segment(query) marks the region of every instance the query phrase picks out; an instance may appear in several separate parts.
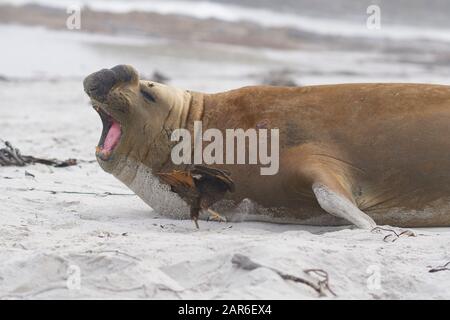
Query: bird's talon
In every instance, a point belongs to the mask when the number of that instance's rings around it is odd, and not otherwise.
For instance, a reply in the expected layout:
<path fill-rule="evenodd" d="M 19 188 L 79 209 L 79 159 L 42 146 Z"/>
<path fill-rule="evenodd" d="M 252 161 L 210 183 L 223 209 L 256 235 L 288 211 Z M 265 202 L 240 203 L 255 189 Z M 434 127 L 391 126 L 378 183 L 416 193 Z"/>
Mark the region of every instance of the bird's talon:
<path fill-rule="evenodd" d="M 209 220 L 220 222 L 227 222 L 226 218 L 221 216 L 220 214 L 210 209 L 208 209 L 208 211 L 210 214 L 210 215 L 207 219 L 207 221 L 211 221 Z"/>

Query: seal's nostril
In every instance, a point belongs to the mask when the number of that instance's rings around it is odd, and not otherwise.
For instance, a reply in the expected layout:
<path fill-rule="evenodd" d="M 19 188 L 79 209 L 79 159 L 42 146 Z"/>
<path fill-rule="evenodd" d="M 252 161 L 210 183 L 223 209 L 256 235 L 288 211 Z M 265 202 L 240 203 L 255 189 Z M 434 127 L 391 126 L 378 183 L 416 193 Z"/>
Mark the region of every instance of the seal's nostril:
<path fill-rule="evenodd" d="M 113 71 L 109 69 L 103 69 L 94 73 L 85 78 L 83 83 L 85 92 L 91 97 L 102 102 L 113 86 L 117 83 L 118 79 Z"/>
<path fill-rule="evenodd" d="M 131 66 L 127 65 L 117 65 L 111 69 L 115 74 L 118 79 L 122 82 L 136 82 L 140 79 L 139 78 L 137 71 Z"/>

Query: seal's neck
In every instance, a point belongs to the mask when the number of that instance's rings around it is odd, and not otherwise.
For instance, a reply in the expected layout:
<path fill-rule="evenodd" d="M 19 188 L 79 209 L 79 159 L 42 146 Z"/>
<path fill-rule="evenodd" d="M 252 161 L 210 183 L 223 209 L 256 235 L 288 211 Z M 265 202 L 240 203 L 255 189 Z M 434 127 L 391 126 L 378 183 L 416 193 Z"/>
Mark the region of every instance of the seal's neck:
<path fill-rule="evenodd" d="M 182 128 L 186 128 L 192 131 L 194 121 L 201 120 L 203 113 L 203 93 L 194 92 L 183 90 L 176 88 L 171 89 L 172 99 L 172 104 L 168 115 L 166 121 L 165 119 L 164 128 L 171 131 L 177 129 Z"/>
<path fill-rule="evenodd" d="M 188 129 L 193 135 L 194 125 L 194 121 L 201 121 L 203 117 L 204 113 L 204 94 L 196 92 L 189 92 L 191 98 L 188 104 L 185 122 L 182 127 Z"/>
<path fill-rule="evenodd" d="M 140 146 L 138 151 L 128 155 L 134 162 L 143 164 L 154 172 L 159 172 L 169 170 L 174 167 L 170 157 L 173 146 L 179 142 L 170 140 L 173 130 L 184 128 L 189 130 L 193 136 L 194 126 L 194 121 L 202 120 L 203 114 L 203 94 L 198 92 L 193 92 L 171 87 L 166 96 L 160 97 L 169 102 L 170 108 L 168 113 L 158 132 L 150 139 L 144 139 L 145 143 Z M 119 165 L 116 171 L 122 170 Z M 119 172 L 114 175 L 121 175 Z"/>
<path fill-rule="evenodd" d="M 157 140 L 157 145 L 167 147 L 164 155 L 160 155 L 161 162 L 156 162 L 151 166 L 155 170 L 160 171 L 164 169 L 167 170 L 172 167 L 170 158 L 172 147 L 179 142 L 171 141 L 171 135 L 174 130 L 182 128 L 187 129 L 191 132 L 192 136 L 194 133 L 194 121 L 198 121 L 202 120 L 204 108 L 203 100 L 204 94 L 197 92 L 185 91 L 181 91 L 176 93 L 176 99 L 166 120 L 164 126 L 164 131 Z"/>

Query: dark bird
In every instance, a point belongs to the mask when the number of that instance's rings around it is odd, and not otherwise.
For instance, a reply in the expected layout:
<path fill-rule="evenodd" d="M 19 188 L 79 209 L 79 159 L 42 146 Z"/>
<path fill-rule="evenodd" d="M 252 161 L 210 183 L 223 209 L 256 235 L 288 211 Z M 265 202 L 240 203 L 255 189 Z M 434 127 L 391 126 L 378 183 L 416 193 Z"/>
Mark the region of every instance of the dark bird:
<path fill-rule="evenodd" d="M 231 179 L 229 171 L 206 167 L 202 165 L 196 165 L 185 171 L 175 170 L 169 173 L 158 173 L 157 176 L 164 182 L 171 186 L 171 191 L 177 193 L 190 207 L 190 215 L 194 222 L 197 228 L 199 228 L 198 221 L 199 214 L 201 210 L 207 211 L 211 214 L 211 218 L 221 221 L 227 221 L 209 207 L 223 198 L 227 192 L 234 192 L 235 188 L 234 183 Z"/>

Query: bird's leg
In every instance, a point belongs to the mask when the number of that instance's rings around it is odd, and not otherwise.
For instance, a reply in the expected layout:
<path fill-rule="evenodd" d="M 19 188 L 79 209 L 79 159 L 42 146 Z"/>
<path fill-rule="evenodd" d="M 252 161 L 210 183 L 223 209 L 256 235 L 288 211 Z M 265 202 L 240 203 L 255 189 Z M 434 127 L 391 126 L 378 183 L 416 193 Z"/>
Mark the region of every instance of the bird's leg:
<path fill-rule="evenodd" d="M 222 217 L 220 214 L 213 210 L 209 208 L 207 210 L 210 214 L 210 215 L 207 220 L 207 221 L 211 220 L 221 222 L 227 222 L 226 218 Z"/>
<path fill-rule="evenodd" d="M 192 220 L 194 220 L 194 223 L 197 229 L 199 229 L 198 218 L 196 217 Z"/>
<path fill-rule="evenodd" d="M 198 219 L 199 215 L 200 207 L 196 205 L 191 205 L 190 210 L 190 216 L 191 218 L 194 222 L 197 229 L 199 229 Z"/>

